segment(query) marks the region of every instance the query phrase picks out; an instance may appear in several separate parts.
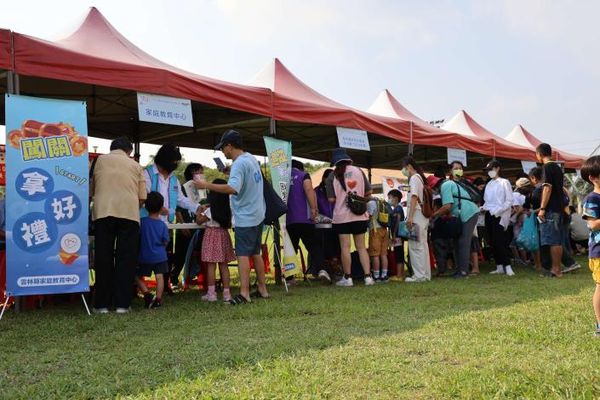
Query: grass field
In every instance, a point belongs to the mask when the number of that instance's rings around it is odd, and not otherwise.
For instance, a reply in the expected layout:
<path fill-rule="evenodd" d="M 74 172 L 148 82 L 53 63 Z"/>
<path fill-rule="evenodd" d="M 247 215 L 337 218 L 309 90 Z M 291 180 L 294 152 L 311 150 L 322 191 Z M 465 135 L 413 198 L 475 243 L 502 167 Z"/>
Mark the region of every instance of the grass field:
<path fill-rule="evenodd" d="M 135 301 L 133 313 L 86 316 L 78 303 L 15 315 L 12 311 L 0 323 L 0 398 L 223 398 L 418 398 L 545 398 L 600 398 L 600 339 L 594 338 L 591 299 L 593 283 L 586 268 L 560 279 L 541 278 L 520 268 L 514 278 L 484 275 L 466 280 L 439 279 L 425 284 L 388 283 L 374 287 L 335 288 L 316 283 L 297 285 L 287 295 L 279 287 L 270 287 L 272 298 L 241 307 L 202 303 L 197 292 L 188 292 L 165 299 L 162 310 L 141 310 L 141 301 Z"/>

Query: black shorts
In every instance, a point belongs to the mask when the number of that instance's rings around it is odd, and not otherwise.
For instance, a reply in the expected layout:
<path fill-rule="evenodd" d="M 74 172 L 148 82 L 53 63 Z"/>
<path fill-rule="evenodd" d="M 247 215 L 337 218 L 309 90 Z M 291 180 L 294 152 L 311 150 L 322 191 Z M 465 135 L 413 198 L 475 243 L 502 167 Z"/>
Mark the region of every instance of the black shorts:
<path fill-rule="evenodd" d="M 167 261 L 157 263 L 143 264 L 141 263 L 139 264 L 136 272 L 137 276 L 143 276 L 148 277 L 152 275 L 152 273 L 157 274 L 165 274 L 169 272 L 169 266 Z"/>
<path fill-rule="evenodd" d="M 359 221 L 339 224 L 333 224 L 333 228 L 336 234 L 340 235 L 343 234 L 349 234 L 353 235 L 364 234 L 367 232 L 368 228 L 369 220 Z"/>

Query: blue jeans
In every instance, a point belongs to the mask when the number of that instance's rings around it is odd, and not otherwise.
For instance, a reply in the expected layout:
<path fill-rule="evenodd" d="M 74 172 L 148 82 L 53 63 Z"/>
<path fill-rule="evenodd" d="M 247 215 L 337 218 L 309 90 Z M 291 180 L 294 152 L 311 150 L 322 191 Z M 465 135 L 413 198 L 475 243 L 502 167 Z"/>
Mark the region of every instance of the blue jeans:
<path fill-rule="evenodd" d="M 540 240 L 542 246 L 559 246 L 563 245 L 563 238 L 562 213 L 549 213 L 545 215 L 545 220 L 539 225 L 540 233 Z"/>

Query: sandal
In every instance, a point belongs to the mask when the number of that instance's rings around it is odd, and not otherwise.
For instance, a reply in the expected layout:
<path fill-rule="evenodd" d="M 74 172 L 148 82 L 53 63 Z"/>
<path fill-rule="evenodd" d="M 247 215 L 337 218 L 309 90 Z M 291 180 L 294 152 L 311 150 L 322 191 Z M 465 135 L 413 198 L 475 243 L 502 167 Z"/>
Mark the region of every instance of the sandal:
<path fill-rule="evenodd" d="M 229 301 L 230 306 L 231 305 L 241 305 L 250 303 L 250 300 L 246 299 L 243 295 L 239 294 Z"/>
<path fill-rule="evenodd" d="M 264 296 L 257 290 L 253 292 L 251 292 L 250 296 L 251 298 L 262 299 L 269 299 L 270 297 L 269 295 L 265 296 Z"/>

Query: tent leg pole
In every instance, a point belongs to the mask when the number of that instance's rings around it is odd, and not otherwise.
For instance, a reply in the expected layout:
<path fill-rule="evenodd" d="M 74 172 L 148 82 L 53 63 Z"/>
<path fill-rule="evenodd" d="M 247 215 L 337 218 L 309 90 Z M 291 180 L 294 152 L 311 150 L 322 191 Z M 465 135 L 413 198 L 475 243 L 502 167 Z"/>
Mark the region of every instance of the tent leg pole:
<path fill-rule="evenodd" d="M 7 295 L 1 311 L 0 314 L 0 320 L 1 320 L 7 307 L 10 296 Z"/>
<path fill-rule="evenodd" d="M 7 93 L 9 94 L 13 94 L 15 93 L 14 88 L 13 71 L 8 71 L 6 76 L 7 80 Z"/>

